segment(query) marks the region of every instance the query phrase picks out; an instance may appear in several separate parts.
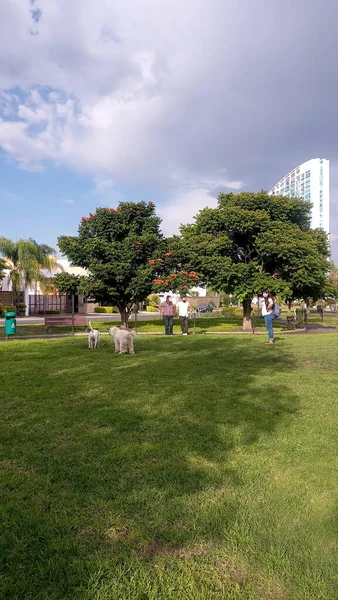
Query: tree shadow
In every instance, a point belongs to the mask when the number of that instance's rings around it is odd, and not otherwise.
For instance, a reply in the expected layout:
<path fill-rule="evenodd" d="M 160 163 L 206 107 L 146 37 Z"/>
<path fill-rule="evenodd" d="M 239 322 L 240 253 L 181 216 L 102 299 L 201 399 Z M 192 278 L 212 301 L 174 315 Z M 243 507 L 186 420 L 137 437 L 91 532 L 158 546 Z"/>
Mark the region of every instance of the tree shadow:
<path fill-rule="evenodd" d="M 12 372 L 2 390 L 9 411 L 5 439 L 8 523 L 2 543 L 10 552 L 4 570 L 8 572 L 8 595 L 19 592 L 24 597 L 45 598 L 76 598 L 102 560 L 108 557 L 115 563 L 135 554 L 141 560 L 152 560 L 159 556 L 192 557 L 210 544 L 220 543 L 225 530 L 230 531 L 236 520 L 237 508 L 235 496 L 228 491 L 243 486 L 243 475 L 232 464 L 236 450 L 247 451 L 263 438 L 270 437 L 297 417 L 298 403 L 290 385 L 283 383 L 283 375 L 295 369 L 292 357 L 284 346 L 269 347 L 253 337 L 139 338 L 135 342 L 135 356 L 116 356 L 108 345 L 96 351 L 87 351 L 84 340 L 74 339 L 11 343 Z M 16 395 L 11 391 L 19 376 Z"/>

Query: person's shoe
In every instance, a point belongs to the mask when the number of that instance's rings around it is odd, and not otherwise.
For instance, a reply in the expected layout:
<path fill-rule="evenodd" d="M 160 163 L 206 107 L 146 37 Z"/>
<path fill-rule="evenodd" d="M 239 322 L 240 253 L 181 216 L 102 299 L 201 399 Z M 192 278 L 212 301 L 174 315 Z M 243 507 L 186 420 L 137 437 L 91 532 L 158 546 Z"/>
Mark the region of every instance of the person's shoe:
<path fill-rule="evenodd" d="M 183 335 L 187 336 L 188 334 L 187 333 L 183 333 Z"/>
<path fill-rule="evenodd" d="M 270 341 L 266 343 L 269 345 L 273 345 L 274 343 L 274 341 L 270 340 Z"/>

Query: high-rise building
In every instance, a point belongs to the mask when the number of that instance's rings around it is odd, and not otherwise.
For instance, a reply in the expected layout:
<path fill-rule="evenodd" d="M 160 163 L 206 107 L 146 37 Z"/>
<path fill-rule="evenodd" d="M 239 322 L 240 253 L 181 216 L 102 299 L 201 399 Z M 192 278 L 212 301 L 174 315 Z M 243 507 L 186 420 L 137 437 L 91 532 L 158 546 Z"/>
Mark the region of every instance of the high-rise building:
<path fill-rule="evenodd" d="M 301 197 L 312 203 L 311 224 L 311 228 L 323 228 L 328 234 L 330 230 L 330 193 L 329 170 L 329 160 L 317 158 L 308 161 L 295 168 L 282 178 L 272 189 L 269 193 L 271 195 L 282 195 L 290 197 Z"/>

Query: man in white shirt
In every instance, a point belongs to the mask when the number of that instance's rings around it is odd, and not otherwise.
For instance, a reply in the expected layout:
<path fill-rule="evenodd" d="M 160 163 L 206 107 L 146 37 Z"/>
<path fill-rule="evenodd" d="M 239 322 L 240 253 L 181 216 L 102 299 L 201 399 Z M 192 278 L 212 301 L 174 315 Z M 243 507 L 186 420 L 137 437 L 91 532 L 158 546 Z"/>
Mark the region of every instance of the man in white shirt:
<path fill-rule="evenodd" d="M 181 297 L 180 301 L 176 305 L 178 312 L 181 328 L 182 334 L 184 335 L 188 335 L 188 317 L 190 310 L 190 305 L 186 297 Z"/>

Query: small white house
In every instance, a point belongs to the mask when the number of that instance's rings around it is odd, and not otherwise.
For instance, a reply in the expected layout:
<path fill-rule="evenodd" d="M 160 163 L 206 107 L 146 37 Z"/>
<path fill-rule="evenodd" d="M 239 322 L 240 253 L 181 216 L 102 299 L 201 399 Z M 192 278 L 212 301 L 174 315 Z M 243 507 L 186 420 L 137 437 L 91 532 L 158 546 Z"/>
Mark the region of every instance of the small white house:
<path fill-rule="evenodd" d="M 81 275 L 88 276 L 88 271 L 80 267 L 71 266 L 66 258 L 58 260 L 59 268 L 52 271 L 45 270 L 41 270 L 41 274 L 45 277 L 49 278 L 59 273 L 63 272 L 70 273 L 76 275 Z M 26 305 L 26 316 L 30 315 L 29 314 L 29 296 L 42 295 L 39 282 L 36 282 L 35 284 L 28 288 L 23 289 L 24 295 L 24 302 Z M 11 292 L 12 288 L 11 283 L 9 279 L 9 275 L 10 271 L 7 269 L 5 269 L 5 275 L 4 279 L 0 283 L 0 290 L 6 292 L 6 291 Z"/>

